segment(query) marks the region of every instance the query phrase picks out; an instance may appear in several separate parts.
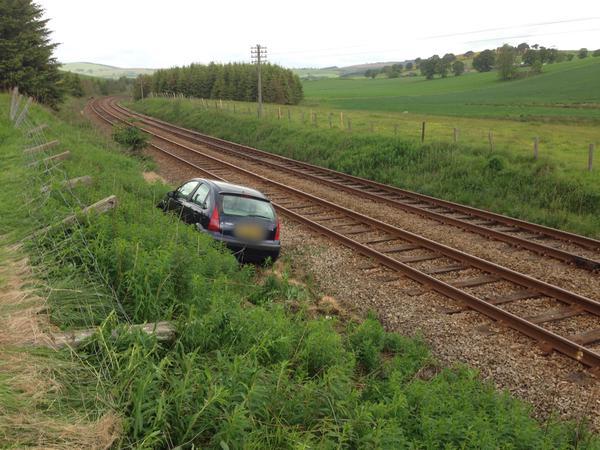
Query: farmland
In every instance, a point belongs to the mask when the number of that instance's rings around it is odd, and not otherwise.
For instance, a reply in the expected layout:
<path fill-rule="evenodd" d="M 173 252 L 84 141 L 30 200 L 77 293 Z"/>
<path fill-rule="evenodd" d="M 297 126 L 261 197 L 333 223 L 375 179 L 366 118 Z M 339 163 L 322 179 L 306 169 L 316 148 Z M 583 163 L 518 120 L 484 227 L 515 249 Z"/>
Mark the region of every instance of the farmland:
<path fill-rule="evenodd" d="M 329 79 L 304 82 L 306 103 L 346 110 L 360 110 L 394 112 L 471 117 L 486 117 L 519 119 L 544 116 L 563 118 L 600 119 L 600 58 L 591 58 L 543 66 L 545 73 L 510 82 L 498 81 L 496 72 L 479 73 L 471 72 L 458 77 L 451 76 L 443 79 L 426 80 L 422 77 L 404 77 L 392 79 L 379 78 L 373 79 Z"/>

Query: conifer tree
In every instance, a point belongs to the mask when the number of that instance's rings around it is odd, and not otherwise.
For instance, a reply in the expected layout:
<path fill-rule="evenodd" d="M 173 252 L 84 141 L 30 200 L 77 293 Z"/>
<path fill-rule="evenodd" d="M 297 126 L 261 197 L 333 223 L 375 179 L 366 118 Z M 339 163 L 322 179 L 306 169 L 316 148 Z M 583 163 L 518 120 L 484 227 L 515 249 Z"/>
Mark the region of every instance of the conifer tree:
<path fill-rule="evenodd" d="M 59 70 L 59 64 L 52 55 L 54 48 L 58 45 L 50 43 L 49 37 L 50 33 L 46 26 L 49 19 L 43 19 L 43 9 L 30 0 L 0 0 L 0 90 L 6 90 L 17 86 L 22 93 L 32 96 L 38 101 L 56 107 L 61 100 L 63 95 L 62 78 Z"/>

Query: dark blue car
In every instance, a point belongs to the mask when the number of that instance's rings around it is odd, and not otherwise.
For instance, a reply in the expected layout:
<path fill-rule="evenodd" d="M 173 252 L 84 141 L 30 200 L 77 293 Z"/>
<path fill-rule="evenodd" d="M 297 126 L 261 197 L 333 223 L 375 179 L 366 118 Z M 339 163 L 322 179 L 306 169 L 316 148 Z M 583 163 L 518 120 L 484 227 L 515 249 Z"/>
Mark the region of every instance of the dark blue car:
<path fill-rule="evenodd" d="M 259 191 L 246 187 L 213 180 L 195 178 L 186 182 L 174 191 L 168 193 L 158 206 L 165 211 L 170 211 L 178 215 L 184 222 L 194 225 L 201 231 L 224 243 L 236 256 L 241 262 L 261 262 L 268 258 L 276 261 L 280 252 L 280 222 L 270 201 Z"/>

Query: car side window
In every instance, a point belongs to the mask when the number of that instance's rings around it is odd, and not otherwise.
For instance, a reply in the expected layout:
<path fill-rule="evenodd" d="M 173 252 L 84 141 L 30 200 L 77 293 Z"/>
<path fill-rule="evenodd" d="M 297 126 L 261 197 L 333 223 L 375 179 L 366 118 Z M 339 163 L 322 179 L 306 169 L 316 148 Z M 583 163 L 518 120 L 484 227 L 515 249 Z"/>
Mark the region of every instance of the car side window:
<path fill-rule="evenodd" d="M 208 185 L 206 184 L 201 184 L 196 191 L 192 197 L 192 202 L 202 207 L 207 199 L 209 191 L 210 190 Z"/>
<path fill-rule="evenodd" d="M 179 198 L 184 198 L 189 196 L 191 192 L 195 189 L 199 182 L 195 181 L 191 181 L 191 182 L 186 183 L 176 190 L 176 197 Z"/>

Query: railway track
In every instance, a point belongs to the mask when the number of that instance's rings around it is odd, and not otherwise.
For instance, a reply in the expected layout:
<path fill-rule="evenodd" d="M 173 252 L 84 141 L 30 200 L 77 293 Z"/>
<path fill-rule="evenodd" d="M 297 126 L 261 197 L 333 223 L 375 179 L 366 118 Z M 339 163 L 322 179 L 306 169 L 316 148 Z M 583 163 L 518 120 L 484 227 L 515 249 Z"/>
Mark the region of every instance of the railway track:
<path fill-rule="evenodd" d="M 395 207 L 448 225 L 452 225 L 468 231 L 546 256 L 592 271 L 600 271 L 600 241 L 590 238 L 466 206 L 401 189 L 284 157 L 182 128 L 119 106 L 113 101 L 111 107 L 137 119 L 148 125 L 166 131 L 171 134 L 200 144 L 209 146 L 227 154 L 314 181 L 321 184 Z"/>
<path fill-rule="evenodd" d="M 377 274 L 381 283 L 392 283 L 404 275 L 433 290 L 460 302 L 457 312 L 470 308 L 523 333 L 539 342 L 546 351 L 556 350 L 594 369 L 600 368 L 600 355 L 592 346 L 600 340 L 600 303 L 596 301 L 430 240 L 283 184 L 171 139 L 155 131 L 141 127 L 147 132 L 167 144 L 160 146 L 152 142 L 152 148 L 209 177 L 235 182 L 248 182 L 268 195 L 281 213 L 355 250 L 370 260 L 362 269 L 368 272 L 383 267 Z M 127 110 L 118 107 L 112 102 L 105 100 L 91 103 L 91 110 L 109 124 L 124 122 L 130 116 Z M 528 302 L 536 302 L 535 313 L 528 312 Z M 417 296 L 422 290 L 407 294 Z M 169 128 L 164 121 L 160 127 Z"/>

